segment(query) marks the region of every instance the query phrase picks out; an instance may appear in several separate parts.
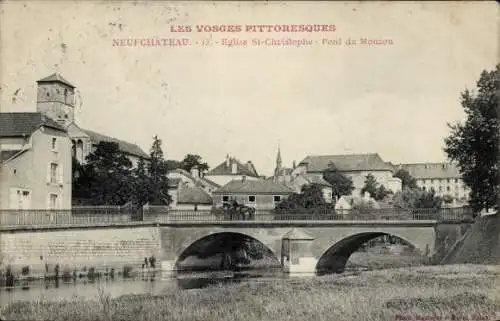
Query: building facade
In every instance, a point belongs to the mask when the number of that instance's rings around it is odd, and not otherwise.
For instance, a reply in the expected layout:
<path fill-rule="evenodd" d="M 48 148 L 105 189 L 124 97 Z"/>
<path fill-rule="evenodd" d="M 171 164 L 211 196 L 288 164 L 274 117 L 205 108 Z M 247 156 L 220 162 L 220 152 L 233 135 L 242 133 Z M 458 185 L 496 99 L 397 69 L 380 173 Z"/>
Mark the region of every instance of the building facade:
<path fill-rule="evenodd" d="M 226 155 L 226 160 L 211 170 L 206 173 L 204 177 L 217 184 L 223 186 L 233 180 L 240 180 L 244 178 L 248 180 L 261 180 L 252 162 L 243 163 L 233 157 Z"/>
<path fill-rule="evenodd" d="M 292 173 L 292 177 L 301 173 L 305 173 L 310 176 L 316 176 L 321 179 L 325 170 L 332 164 L 343 174 L 348 177 L 353 181 L 354 189 L 351 195 L 355 196 L 359 196 L 364 185 L 366 178 L 369 174 L 373 175 L 377 182 L 381 185 L 395 193 L 401 190 L 401 180 L 393 176 L 395 172 L 395 168 L 391 164 L 384 162 L 378 154 L 350 154 L 346 155 L 336 155 L 308 156 L 303 160 L 299 164 Z"/>
<path fill-rule="evenodd" d="M 235 201 L 239 204 L 249 206 L 259 210 L 273 210 L 278 203 L 290 196 L 294 192 L 290 188 L 282 184 L 273 182 L 272 180 L 249 180 L 244 178 L 237 180 L 233 180 L 214 192 L 213 197 L 215 207 L 220 208 L 226 203 L 230 204 Z"/>
<path fill-rule="evenodd" d="M 453 199 L 461 201 L 467 201 L 469 198 L 470 189 L 465 185 L 462 179 L 457 165 L 453 163 L 414 163 L 412 164 L 401 164 L 397 167 L 407 170 L 412 177 L 415 178 L 417 185 L 424 190 L 430 191 L 433 188 L 437 195 L 441 196 L 450 195 Z"/>
<path fill-rule="evenodd" d="M 71 142 L 66 131 L 60 124 L 40 113 L 0 113 L 0 209 L 71 209 L 72 173 Z"/>

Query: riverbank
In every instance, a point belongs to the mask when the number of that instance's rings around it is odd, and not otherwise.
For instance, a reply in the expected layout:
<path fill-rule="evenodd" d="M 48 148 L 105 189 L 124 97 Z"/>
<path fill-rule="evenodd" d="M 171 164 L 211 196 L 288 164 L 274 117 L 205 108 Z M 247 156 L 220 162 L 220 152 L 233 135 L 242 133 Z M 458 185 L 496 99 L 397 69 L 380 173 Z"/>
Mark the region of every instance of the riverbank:
<path fill-rule="evenodd" d="M 459 316 L 464 320 L 494 320 L 493 316 L 500 311 L 500 295 L 495 291 L 500 285 L 500 267 L 480 265 L 452 265 L 448 266 L 431 266 L 372 271 L 356 276 L 345 277 L 337 275 L 304 279 L 262 280 L 251 280 L 236 284 L 229 284 L 200 289 L 181 291 L 166 288 L 161 295 L 127 295 L 112 300 L 103 289 L 96 292 L 96 300 L 52 303 L 42 301 L 26 303 L 16 303 L 2 310 L 2 319 L 11 320 L 125 320 L 198 320 L 202 321 L 293 320 L 301 321 L 332 320 L 367 320 L 372 321 L 403 320 L 415 320 L 427 317 L 431 320 L 450 320 Z"/>

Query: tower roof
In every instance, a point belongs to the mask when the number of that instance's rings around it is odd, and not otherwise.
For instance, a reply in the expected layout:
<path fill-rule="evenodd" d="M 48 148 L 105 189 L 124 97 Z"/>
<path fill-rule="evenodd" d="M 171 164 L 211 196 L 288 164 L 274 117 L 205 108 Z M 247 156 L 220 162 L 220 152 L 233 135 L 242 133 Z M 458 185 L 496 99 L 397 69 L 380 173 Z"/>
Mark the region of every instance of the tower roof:
<path fill-rule="evenodd" d="M 41 79 L 37 81 L 37 83 L 52 82 L 59 82 L 64 84 L 72 88 L 77 88 L 59 74 L 57 73 L 55 73 L 51 75 Z"/>

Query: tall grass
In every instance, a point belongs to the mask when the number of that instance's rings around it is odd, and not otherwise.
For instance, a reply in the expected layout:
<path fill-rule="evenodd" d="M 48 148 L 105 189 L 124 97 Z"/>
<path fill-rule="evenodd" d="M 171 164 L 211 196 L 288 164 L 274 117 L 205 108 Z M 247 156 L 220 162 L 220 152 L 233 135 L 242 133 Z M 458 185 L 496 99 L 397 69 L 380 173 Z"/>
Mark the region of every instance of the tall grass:
<path fill-rule="evenodd" d="M 85 301 L 49 303 L 17 303 L 4 310 L 3 318 L 10 320 L 114 320 L 148 320 L 251 321 L 255 320 L 272 321 L 280 320 L 289 321 L 355 320 L 378 321 L 423 317 L 445 320 L 451 320 L 453 316 L 468 320 L 478 319 L 493 320 L 493 316 L 500 311 L 500 298 L 495 288 L 500 278 L 499 266 L 462 265 L 458 266 L 431 266 L 372 271 L 356 276 L 329 276 L 304 279 L 279 279 L 271 281 L 250 280 L 241 284 L 218 285 L 209 288 L 181 291 L 169 288 L 161 295 L 127 295 L 112 300 L 100 289 L 96 301 Z"/>

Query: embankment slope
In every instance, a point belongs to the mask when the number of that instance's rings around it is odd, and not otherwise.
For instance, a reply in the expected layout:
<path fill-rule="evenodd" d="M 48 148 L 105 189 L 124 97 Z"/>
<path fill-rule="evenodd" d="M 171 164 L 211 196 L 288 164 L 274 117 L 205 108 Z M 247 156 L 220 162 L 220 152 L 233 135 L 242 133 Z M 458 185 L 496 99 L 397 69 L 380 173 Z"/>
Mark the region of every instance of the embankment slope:
<path fill-rule="evenodd" d="M 446 264 L 500 264 L 500 216 L 496 214 L 487 216 L 477 217 L 474 223 L 464 235 L 454 246 L 441 263 Z"/>

